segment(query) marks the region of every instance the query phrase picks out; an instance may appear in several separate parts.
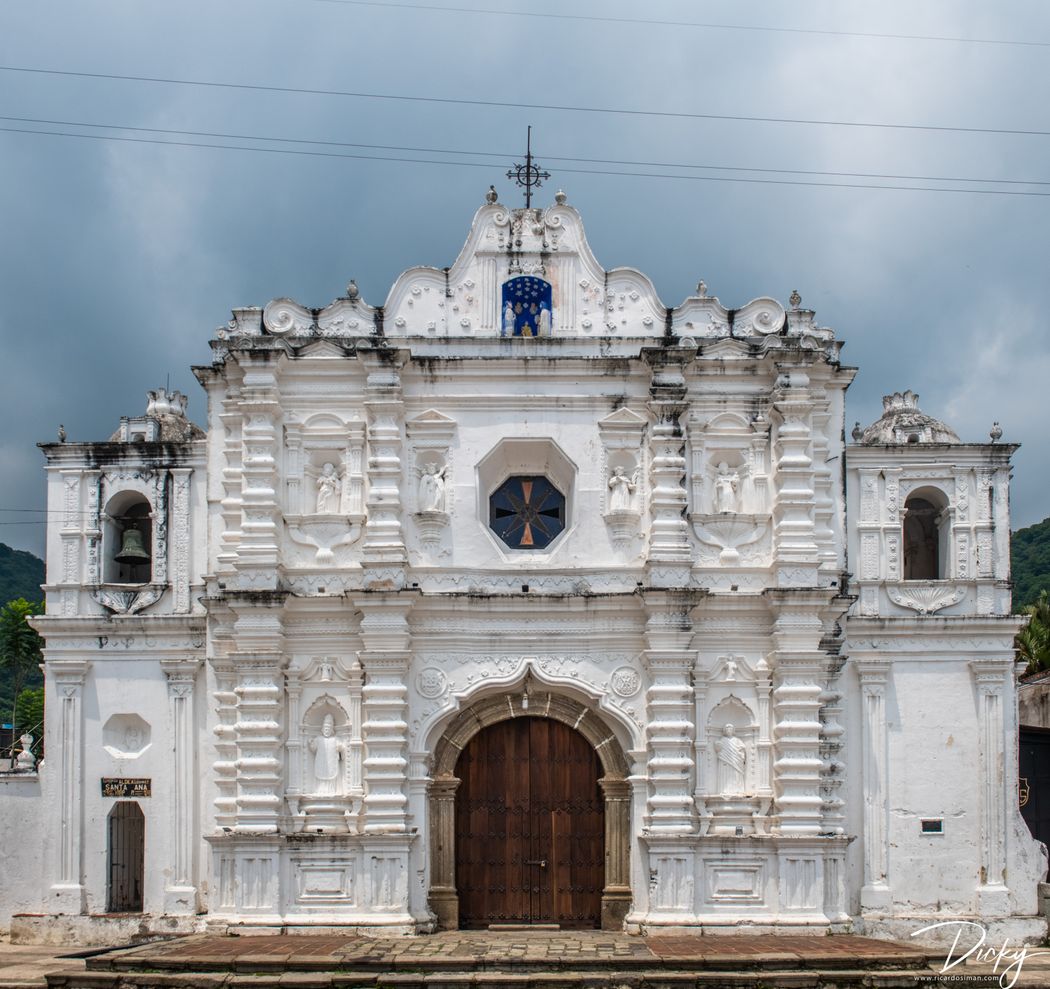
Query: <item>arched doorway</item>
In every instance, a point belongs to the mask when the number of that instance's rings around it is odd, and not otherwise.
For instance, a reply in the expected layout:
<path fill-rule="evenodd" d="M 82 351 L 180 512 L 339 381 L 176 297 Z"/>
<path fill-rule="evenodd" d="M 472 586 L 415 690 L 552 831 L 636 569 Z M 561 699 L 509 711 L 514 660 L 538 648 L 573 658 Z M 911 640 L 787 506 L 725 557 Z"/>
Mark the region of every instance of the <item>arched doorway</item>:
<path fill-rule="evenodd" d="M 460 928 L 460 896 L 457 886 L 457 810 L 461 780 L 457 773 L 461 757 L 473 738 L 490 726 L 534 719 L 556 722 L 571 729 L 582 740 L 599 764 L 601 776 L 596 781 L 602 800 L 604 885 L 600 900 L 600 927 L 607 930 L 621 930 L 632 900 L 629 873 L 630 821 L 630 785 L 627 780 L 628 764 L 620 742 L 594 710 L 567 696 L 534 694 L 523 708 L 523 696 L 503 694 L 486 697 L 460 710 L 436 743 L 428 796 L 431 879 L 428 901 L 441 929 Z M 529 738 L 531 762 L 543 762 L 543 755 L 533 752 Z M 472 916 L 470 922 L 478 925 L 482 919 Z M 544 859 L 542 853 L 528 858 Z"/>
<path fill-rule="evenodd" d="M 461 753 L 455 770 L 460 783 L 456 801 L 456 880 L 461 928 L 479 928 L 506 923 L 552 923 L 567 928 L 599 928 L 601 920 L 601 899 L 604 886 L 604 803 L 598 781 L 602 774 L 599 758 L 583 736 L 567 725 L 547 718 L 520 717 L 487 727 L 474 736 Z"/>
<path fill-rule="evenodd" d="M 108 817 L 108 875 L 107 910 L 112 913 L 133 912 L 143 912 L 144 848 L 144 816 L 136 801 L 121 801 L 114 806 Z"/>

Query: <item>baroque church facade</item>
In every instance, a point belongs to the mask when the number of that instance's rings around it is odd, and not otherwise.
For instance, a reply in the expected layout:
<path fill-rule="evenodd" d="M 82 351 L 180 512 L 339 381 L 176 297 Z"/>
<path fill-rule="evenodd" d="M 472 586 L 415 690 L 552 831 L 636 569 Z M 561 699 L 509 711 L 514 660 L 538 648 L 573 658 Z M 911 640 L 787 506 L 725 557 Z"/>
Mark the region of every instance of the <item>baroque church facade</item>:
<path fill-rule="evenodd" d="M 840 362 L 840 343 L 793 294 L 787 306 L 767 297 L 730 310 L 704 289 L 669 309 L 637 270 L 601 268 L 587 245 L 580 217 L 560 193 L 547 209 L 510 209 L 488 197 L 450 269 L 409 268 L 375 309 L 356 290 L 318 310 L 284 299 L 240 310 L 214 335 L 211 364 L 194 370 L 207 396 L 207 432 L 188 421 L 183 395 L 152 392 L 145 415 L 124 419 L 109 442 L 44 444 L 48 475 L 47 614 L 36 623 L 46 642 L 46 752 L 37 770 L 5 777 L 7 821 L 39 855 L 4 864 L 14 926 L 27 938 L 47 927 L 81 934 L 126 917 L 151 930 L 313 929 L 336 926 L 403 932 L 512 923 L 641 930 L 844 931 L 903 937 L 936 920 L 979 919 L 1000 935 L 1042 937 L 1035 890 L 1046 871 L 1046 850 L 1029 836 L 1017 810 L 1016 703 L 1009 576 L 1009 444 L 963 442 L 905 392 L 887 397 L 883 417 L 846 440 L 843 399 L 856 370 Z"/>

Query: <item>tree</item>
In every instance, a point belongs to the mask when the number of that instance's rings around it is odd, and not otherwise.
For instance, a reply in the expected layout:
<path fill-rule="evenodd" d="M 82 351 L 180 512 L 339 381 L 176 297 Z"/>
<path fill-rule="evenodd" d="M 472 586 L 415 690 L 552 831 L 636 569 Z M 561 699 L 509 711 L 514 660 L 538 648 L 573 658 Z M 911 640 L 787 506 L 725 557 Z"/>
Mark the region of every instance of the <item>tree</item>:
<path fill-rule="evenodd" d="M 27 677 L 42 660 L 42 640 L 38 633 L 29 625 L 28 618 L 42 612 L 41 605 L 18 598 L 8 603 L 0 612 L 0 666 L 8 671 L 13 688 L 12 726 L 17 722 L 16 713 L 17 699 Z"/>
<path fill-rule="evenodd" d="M 1026 661 L 1028 674 L 1043 670 L 1050 669 L 1050 598 L 1047 591 L 1042 590 L 1034 603 L 1025 607 L 1022 612 L 1030 617 L 1025 627 L 1020 630 L 1015 639 L 1015 646 L 1019 659 Z"/>

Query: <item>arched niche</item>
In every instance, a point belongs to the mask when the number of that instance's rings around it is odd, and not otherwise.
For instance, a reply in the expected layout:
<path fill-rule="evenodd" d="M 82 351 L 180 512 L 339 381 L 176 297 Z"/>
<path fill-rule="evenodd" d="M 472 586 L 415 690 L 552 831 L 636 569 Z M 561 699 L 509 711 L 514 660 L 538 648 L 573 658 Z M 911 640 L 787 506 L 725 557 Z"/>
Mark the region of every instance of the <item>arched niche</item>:
<path fill-rule="evenodd" d="M 154 551 L 153 538 L 153 512 L 149 500 L 137 491 L 120 491 L 110 499 L 105 510 L 103 582 L 119 584 L 144 584 L 151 582 Z"/>
<path fill-rule="evenodd" d="M 605 802 L 605 883 L 602 896 L 601 927 L 607 930 L 620 930 L 631 903 L 629 871 L 630 803 L 629 764 L 617 737 L 595 710 L 568 696 L 553 694 L 532 695 L 526 708 L 522 706 L 522 694 L 503 693 L 481 699 L 460 710 L 444 731 L 435 748 L 431 783 L 428 790 L 431 868 L 430 905 L 441 929 L 458 929 L 458 896 L 455 885 L 455 799 L 460 780 L 454 775 L 457 762 L 467 743 L 483 728 L 517 717 L 542 717 L 559 721 L 575 729 L 594 748 L 604 773 L 599 782 Z"/>

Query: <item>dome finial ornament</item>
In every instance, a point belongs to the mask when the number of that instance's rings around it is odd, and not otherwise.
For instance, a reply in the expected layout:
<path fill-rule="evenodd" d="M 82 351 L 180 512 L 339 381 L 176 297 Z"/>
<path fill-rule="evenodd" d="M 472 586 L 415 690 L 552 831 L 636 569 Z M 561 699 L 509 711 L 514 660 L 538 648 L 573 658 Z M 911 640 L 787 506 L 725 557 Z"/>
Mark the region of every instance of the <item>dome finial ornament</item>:
<path fill-rule="evenodd" d="M 793 289 L 788 301 L 793 309 L 798 310 L 801 305 L 802 299 L 797 289 Z"/>
<path fill-rule="evenodd" d="M 58 439 L 60 443 L 65 443 L 67 438 L 66 431 L 63 424 L 60 424 L 58 428 Z"/>
<path fill-rule="evenodd" d="M 352 279 L 349 283 L 346 290 L 346 297 L 352 301 L 355 301 L 359 298 L 360 294 L 356 281 Z"/>
<path fill-rule="evenodd" d="M 860 422 L 856 421 L 851 434 L 853 441 L 858 443 L 862 440 L 864 431 L 861 427 Z"/>
<path fill-rule="evenodd" d="M 1003 431 L 998 421 L 994 421 L 992 428 L 989 433 L 992 443 L 996 443 L 1003 436 Z"/>
<path fill-rule="evenodd" d="M 707 283 L 702 279 L 698 282 L 697 289 L 697 293 L 698 297 L 703 298 L 707 298 Z"/>
<path fill-rule="evenodd" d="M 493 184 L 489 188 L 485 196 L 486 202 L 490 204 L 495 204 L 498 199 L 498 194 Z"/>

